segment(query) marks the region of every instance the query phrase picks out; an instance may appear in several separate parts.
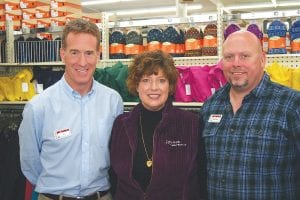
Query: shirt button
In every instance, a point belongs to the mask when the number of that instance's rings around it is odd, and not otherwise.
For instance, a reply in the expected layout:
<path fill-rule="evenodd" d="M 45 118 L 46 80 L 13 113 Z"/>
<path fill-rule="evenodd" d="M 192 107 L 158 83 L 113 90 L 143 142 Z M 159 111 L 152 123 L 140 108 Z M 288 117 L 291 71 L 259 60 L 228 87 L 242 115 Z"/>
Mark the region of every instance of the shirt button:
<path fill-rule="evenodd" d="M 223 183 L 225 183 L 225 179 L 221 179 L 221 183 L 225 184 Z"/>

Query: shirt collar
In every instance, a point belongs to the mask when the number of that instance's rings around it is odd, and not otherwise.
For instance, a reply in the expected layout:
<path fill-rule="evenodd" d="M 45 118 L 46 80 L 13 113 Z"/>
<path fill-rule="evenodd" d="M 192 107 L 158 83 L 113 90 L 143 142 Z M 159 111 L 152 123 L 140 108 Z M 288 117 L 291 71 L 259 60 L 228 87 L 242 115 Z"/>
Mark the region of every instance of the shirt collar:
<path fill-rule="evenodd" d="M 262 77 L 262 79 L 256 88 L 255 88 L 249 93 L 257 97 L 262 97 L 266 95 L 267 95 L 267 87 L 269 86 L 267 86 L 270 80 L 269 74 L 268 76 L 264 71 L 263 79 Z"/>
<path fill-rule="evenodd" d="M 257 87 L 252 90 L 247 96 L 250 96 L 254 95 L 256 97 L 261 97 L 267 95 L 266 90 L 267 92 L 268 82 L 270 81 L 270 77 L 264 72 L 263 78 L 257 86 Z M 231 87 L 229 83 L 228 82 L 225 86 L 224 84 L 224 89 L 218 93 L 218 98 L 220 98 L 222 100 L 228 100 L 229 98 L 229 92 Z"/>
<path fill-rule="evenodd" d="M 75 97 L 81 97 L 81 95 L 70 86 L 67 82 L 65 78 L 65 75 L 63 75 L 61 79 L 62 83 L 62 86 L 67 93 Z M 84 96 L 90 96 L 94 93 L 95 89 L 95 82 L 94 78 L 93 78 L 91 90 L 87 93 L 88 94 Z"/>

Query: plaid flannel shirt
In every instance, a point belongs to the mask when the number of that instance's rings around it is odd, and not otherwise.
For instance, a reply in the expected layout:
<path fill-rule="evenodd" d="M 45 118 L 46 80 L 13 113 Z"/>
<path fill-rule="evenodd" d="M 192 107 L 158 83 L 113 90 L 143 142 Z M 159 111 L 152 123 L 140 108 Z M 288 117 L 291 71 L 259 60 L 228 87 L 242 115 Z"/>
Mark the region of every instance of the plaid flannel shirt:
<path fill-rule="evenodd" d="M 229 93 L 230 85 L 228 84 L 216 92 L 210 99 L 206 101 L 201 109 L 200 114 L 203 116 L 204 124 L 203 136 L 205 141 L 208 164 L 208 187 L 209 199 L 214 200 L 226 199 L 235 200 L 292 200 L 296 199 L 296 190 L 298 189 L 296 185 L 296 171 L 300 171 L 296 166 L 297 161 L 299 163 L 300 141 L 300 93 L 272 82 L 270 80 L 268 75 L 265 73 L 263 79 L 257 87 L 245 97 L 239 110 L 234 114 L 229 99 Z"/>

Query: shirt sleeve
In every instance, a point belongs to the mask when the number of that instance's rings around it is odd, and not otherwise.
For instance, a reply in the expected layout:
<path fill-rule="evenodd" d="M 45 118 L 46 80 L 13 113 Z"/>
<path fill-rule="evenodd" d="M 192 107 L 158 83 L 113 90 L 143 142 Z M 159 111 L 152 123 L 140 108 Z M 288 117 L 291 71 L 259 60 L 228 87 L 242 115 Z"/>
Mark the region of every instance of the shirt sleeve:
<path fill-rule="evenodd" d="M 39 134 L 41 134 L 37 129 L 36 125 L 38 122 L 34 119 L 38 119 L 38 116 L 36 116 L 31 105 L 27 104 L 23 111 L 23 119 L 21 123 L 18 131 L 19 137 L 20 153 L 20 157 L 21 169 L 26 178 L 35 186 L 42 168 L 40 160 L 40 146 L 41 146 L 40 142 Z"/>
<path fill-rule="evenodd" d="M 121 114 L 123 113 L 124 109 L 123 101 L 120 95 L 118 94 L 117 102 L 116 106 L 117 104 L 117 109 L 115 110 L 117 110 L 115 118 Z"/>

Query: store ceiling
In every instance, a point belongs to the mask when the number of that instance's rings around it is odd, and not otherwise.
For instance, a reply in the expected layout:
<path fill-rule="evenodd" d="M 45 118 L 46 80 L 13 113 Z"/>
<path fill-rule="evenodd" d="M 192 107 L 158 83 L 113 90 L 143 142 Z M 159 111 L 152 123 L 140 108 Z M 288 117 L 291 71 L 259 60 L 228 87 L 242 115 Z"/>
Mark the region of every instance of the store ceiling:
<path fill-rule="evenodd" d="M 199 14 L 213 12 L 217 12 L 217 4 L 225 7 L 224 11 L 230 13 L 249 12 L 249 10 L 254 11 L 265 11 L 291 9 L 300 9 L 300 4 L 298 0 L 189 0 L 194 2 L 186 4 L 188 5 L 202 4 L 203 8 L 194 11 L 190 14 Z M 119 2 L 114 3 L 104 4 L 98 4 L 87 6 L 83 6 L 83 12 L 112 12 L 128 10 L 145 9 L 156 9 L 160 7 L 168 7 L 172 6 L 176 7 L 176 2 L 185 0 L 131 0 L 129 1 L 119 0 Z M 156 17 L 169 15 L 173 16 L 176 15 L 176 12 L 157 13 L 155 14 L 147 13 L 145 10 L 145 13 L 130 17 L 149 17 L 158 16 Z M 262 8 L 257 8 L 245 9 L 241 7 L 237 9 L 237 6 L 254 7 L 259 5 Z M 288 4 L 293 3 L 298 3 L 298 5 L 286 6 L 282 7 L 277 5 L 283 4 Z M 91 1 L 100 2 L 106 0 L 81 0 L 82 4 L 87 1 Z M 122 19 L 122 15 L 117 18 Z M 183 3 L 179 5 L 184 5 Z"/>

